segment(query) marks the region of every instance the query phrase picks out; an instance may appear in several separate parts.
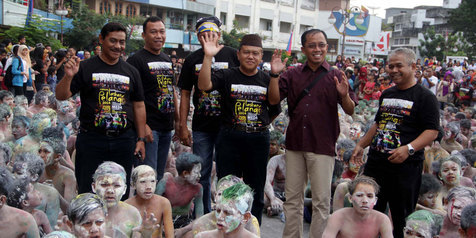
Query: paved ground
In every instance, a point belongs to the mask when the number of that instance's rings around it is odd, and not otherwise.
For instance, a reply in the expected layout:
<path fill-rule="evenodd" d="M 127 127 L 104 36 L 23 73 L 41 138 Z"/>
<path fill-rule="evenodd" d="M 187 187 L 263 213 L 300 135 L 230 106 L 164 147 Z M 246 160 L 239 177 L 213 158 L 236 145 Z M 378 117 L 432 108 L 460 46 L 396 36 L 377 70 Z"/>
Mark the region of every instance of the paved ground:
<path fill-rule="evenodd" d="M 262 219 L 262 224 L 260 229 L 262 238 L 278 238 L 282 237 L 282 232 L 284 228 L 284 223 L 280 220 L 278 216 L 270 217 L 266 216 L 268 215 L 263 214 Z M 304 237 L 309 237 L 309 225 L 311 225 L 305 222 L 303 224 L 304 229 L 303 236 Z"/>

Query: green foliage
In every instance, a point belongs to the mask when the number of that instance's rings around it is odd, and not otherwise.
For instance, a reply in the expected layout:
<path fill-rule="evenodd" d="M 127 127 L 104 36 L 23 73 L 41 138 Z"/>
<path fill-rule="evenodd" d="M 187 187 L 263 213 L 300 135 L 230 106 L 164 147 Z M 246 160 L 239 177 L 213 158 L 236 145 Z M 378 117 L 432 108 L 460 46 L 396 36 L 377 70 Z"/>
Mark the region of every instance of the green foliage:
<path fill-rule="evenodd" d="M 28 26 L 23 27 L 16 27 L 14 26 L 4 31 L 0 32 L 0 38 L 4 38 L 11 39 L 16 43 L 18 36 L 23 35 L 26 37 L 27 42 L 26 44 L 30 46 L 34 46 L 38 43 L 49 44 L 54 51 L 63 47 L 61 43 L 58 39 L 51 36 L 53 31 L 57 26 L 54 22 L 46 20 L 42 20 L 40 16 L 34 14 Z"/>
<path fill-rule="evenodd" d="M 464 32 L 463 36 L 466 41 L 474 46 L 476 45 L 476 8 L 473 6 L 476 6 L 476 0 L 462 0 L 462 1 L 458 8 L 455 9 L 450 12 L 450 16 L 449 23 L 450 25 L 455 31 Z M 472 59 L 476 58 L 476 47 L 469 47 L 464 50 L 469 58 Z"/>
<path fill-rule="evenodd" d="M 76 0 L 73 3 L 73 9 L 79 9 L 76 11 L 72 11 L 71 16 L 73 19 L 73 29 L 72 29 L 65 33 L 65 45 L 71 46 L 77 49 L 87 49 L 92 50 L 95 46 L 99 44 L 99 34 L 102 27 L 108 22 L 119 22 L 128 28 L 132 25 L 142 24 L 145 19 L 143 17 L 129 18 L 125 16 L 114 16 L 111 14 L 98 14 L 91 10 L 85 5 L 81 6 Z M 126 53 L 134 52 L 143 47 L 143 43 L 142 40 L 138 40 L 130 39 L 130 29 L 127 36 L 126 49 Z"/>
<path fill-rule="evenodd" d="M 424 40 L 420 40 L 420 46 L 418 46 L 419 51 L 421 56 L 428 58 L 433 58 L 431 57 L 436 56 L 437 60 L 443 61 L 444 57 L 449 56 L 465 56 L 469 46 L 464 38 L 462 33 L 449 34 L 446 38 L 440 35 L 435 35 L 435 29 L 431 26 L 424 34 Z M 441 48 L 438 52 L 437 48 Z M 455 48 L 458 51 L 454 51 Z"/>
<path fill-rule="evenodd" d="M 241 31 L 241 29 L 238 25 L 238 23 L 235 19 L 233 22 L 233 29 L 232 29 L 228 32 L 223 31 L 222 33 L 222 37 L 223 43 L 224 44 L 228 46 L 233 48 L 238 49 L 242 38 L 246 33 Z"/>

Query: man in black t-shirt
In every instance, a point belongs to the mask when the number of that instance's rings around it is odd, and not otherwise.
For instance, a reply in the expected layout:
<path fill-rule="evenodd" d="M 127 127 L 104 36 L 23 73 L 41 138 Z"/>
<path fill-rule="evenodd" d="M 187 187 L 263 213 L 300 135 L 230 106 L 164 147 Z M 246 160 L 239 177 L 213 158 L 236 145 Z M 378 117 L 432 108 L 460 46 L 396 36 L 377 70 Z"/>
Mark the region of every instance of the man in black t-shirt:
<path fill-rule="evenodd" d="M 363 149 L 370 145 L 367 162 L 363 174 L 374 178 L 381 188 L 377 195 L 378 199 L 375 209 L 382 212 L 386 210 L 388 202 L 392 217 L 394 237 L 403 237 L 403 229 L 405 225 L 405 218 L 412 213 L 418 200 L 424 156 L 424 147 L 430 144 L 438 136 L 439 118 L 439 112 L 437 99 L 433 93 L 416 82 L 414 78 L 416 54 L 411 50 L 400 48 L 393 51 L 389 56 L 388 72 L 391 78 L 396 85 L 384 91 L 380 98 L 380 106 L 375 118 L 375 122 L 365 135 L 357 144 L 352 156 L 353 163 L 362 165 Z"/>
<path fill-rule="evenodd" d="M 78 193 L 91 192 L 92 176 L 97 168 L 103 161 L 113 161 L 123 166 L 127 173 L 126 182 L 129 184 L 134 154 L 145 154 L 144 140 L 145 128 L 145 111 L 143 90 L 138 71 L 120 58 L 125 48 L 126 34 L 126 28 L 118 23 L 110 22 L 102 28 L 99 40 L 103 47 L 103 53 L 99 56 L 81 62 L 78 57 L 74 56 L 65 63 L 65 76 L 58 84 L 56 90 L 56 99 L 65 100 L 79 92 L 81 100 L 80 121 L 80 130 L 76 142 L 76 150 L 75 173 L 78 184 Z"/>
<path fill-rule="evenodd" d="M 163 176 L 170 146 L 172 136 L 171 132 L 174 127 L 174 118 L 175 120 L 175 126 L 178 126 L 178 110 L 176 110 L 177 100 L 175 94 L 173 81 L 174 77 L 174 72 L 171 60 L 166 54 L 161 51 L 166 39 L 166 32 L 165 25 L 161 18 L 153 16 L 146 19 L 143 25 L 143 31 L 142 36 L 145 42 L 144 48 L 137 52 L 126 61 L 137 68 L 140 74 L 144 91 L 147 118 L 146 125 L 146 154 L 144 163 L 154 168 L 157 172 L 157 179 L 160 180 Z"/>
<path fill-rule="evenodd" d="M 241 65 L 235 68 L 219 70 L 211 75 L 212 58 L 225 46 L 217 44 L 218 39 L 217 35 L 206 31 L 201 37 L 204 54 L 203 63 L 199 74 L 198 89 L 208 92 L 218 90 L 221 96 L 222 125 L 218 134 L 216 152 L 216 163 L 218 179 L 227 175 L 232 174 L 243 178 L 244 182 L 254 189 L 254 199 L 251 212 L 261 224 L 261 217 L 264 204 L 264 188 L 266 177 L 266 168 L 269 151 L 269 131 L 268 126 L 271 121 L 269 110 L 270 105 L 275 105 L 279 103 L 279 88 L 278 81 L 279 73 L 285 68 L 285 64 L 281 60 L 281 51 L 276 50 L 273 55 L 271 63 L 271 71 L 269 75 L 257 69 L 263 55 L 261 38 L 257 35 L 246 35 L 242 38 L 237 55 Z"/>
<path fill-rule="evenodd" d="M 221 112 L 220 103 L 220 94 L 217 90 L 210 92 L 205 92 L 198 90 L 197 84 L 198 80 L 198 75 L 202 66 L 204 53 L 202 48 L 195 51 L 185 59 L 178 83 L 181 90 L 180 113 L 181 117 L 180 122 L 179 136 L 182 143 L 192 147 L 194 153 L 202 158 L 202 166 L 200 182 L 204 190 L 203 199 L 205 213 L 211 212 L 210 178 L 212 169 L 213 156 L 217 141 L 217 137 L 219 129 Z M 230 47 L 224 46 L 214 57 L 212 61 L 212 71 L 214 72 L 220 69 L 226 69 L 239 66 L 239 62 L 236 54 L 236 50 Z M 196 28 L 200 43 L 203 45 L 203 40 L 199 37 L 208 32 L 215 34 L 219 39 L 221 34 L 219 30 L 221 23 L 219 19 L 213 16 L 201 18 L 196 22 Z M 193 140 L 193 146 L 189 129 L 187 125 L 187 120 L 190 109 L 190 94 L 194 88 L 193 100 L 194 110 L 192 122 Z"/>

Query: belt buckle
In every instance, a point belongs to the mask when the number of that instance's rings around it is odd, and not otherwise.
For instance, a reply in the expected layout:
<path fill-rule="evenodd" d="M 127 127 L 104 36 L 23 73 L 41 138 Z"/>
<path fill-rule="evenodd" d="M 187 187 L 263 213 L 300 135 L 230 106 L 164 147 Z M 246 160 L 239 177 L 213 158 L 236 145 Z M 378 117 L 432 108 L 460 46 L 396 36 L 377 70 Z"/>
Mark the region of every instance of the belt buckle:
<path fill-rule="evenodd" d="M 106 136 L 108 136 L 113 137 L 118 136 L 119 132 L 115 130 L 106 130 L 106 134 L 105 132 Z"/>
<path fill-rule="evenodd" d="M 245 126 L 245 132 L 248 133 L 252 133 L 255 131 L 253 130 L 254 128 L 249 126 Z"/>

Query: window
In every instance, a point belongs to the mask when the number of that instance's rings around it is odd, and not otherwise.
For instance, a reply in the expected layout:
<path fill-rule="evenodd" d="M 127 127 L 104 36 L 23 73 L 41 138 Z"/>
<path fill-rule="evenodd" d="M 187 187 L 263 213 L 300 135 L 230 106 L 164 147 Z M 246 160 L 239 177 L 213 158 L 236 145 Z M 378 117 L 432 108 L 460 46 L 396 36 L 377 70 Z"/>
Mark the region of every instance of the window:
<path fill-rule="evenodd" d="M 272 31 L 272 21 L 267 19 L 260 19 L 260 22 L 259 29 L 263 31 Z"/>
<path fill-rule="evenodd" d="M 220 15 L 220 19 L 223 25 L 226 25 L 226 20 L 227 14 L 225 12 L 221 12 Z"/>
<path fill-rule="evenodd" d="M 235 19 L 238 23 L 238 27 L 241 28 L 249 28 L 249 17 L 247 16 L 236 15 L 235 18 Z"/>
<path fill-rule="evenodd" d="M 301 35 L 307 30 L 311 29 L 312 27 L 313 26 L 305 25 L 300 25 L 300 28 L 299 35 Z"/>
<path fill-rule="evenodd" d="M 115 15 L 122 15 L 122 3 L 120 2 L 116 2 L 115 5 Z"/>
<path fill-rule="evenodd" d="M 183 27 L 183 16 L 181 12 L 179 11 L 175 11 L 169 10 L 168 12 L 168 16 L 170 20 L 170 28 L 173 29 L 182 29 Z"/>
<path fill-rule="evenodd" d="M 111 4 L 107 1 L 102 1 L 100 4 L 100 11 L 99 9 L 100 14 L 110 13 L 111 8 Z"/>
<path fill-rule="evenodd" d="M 126 16 L 128 17 L 132 17 L 136 16 L 136 7 L 131 4 L 129 4 L 126 9 Z"/>
<path fill-rule="evenodd" d="M 151 5 L 141 5 L 140 8 L 140 16 L 147 17 L 151 16 L 152 14 L 152 9 Z"/>
<path fill-rule="evenodd" d="M 405 44 L 409 44 L 410 42 L 410 38 L 405 38 Z"/>
<path fill-rule="evenodd" d="M 394 44 L 397 45 L 399 44 L 399 39 L 394 39 Z"/>
<path fill-rule="evenodd" d="M 285 22 L 280 22 L 280 32 L 285 33 L 290 33 L 291 31 L 291 23 Z"/>

